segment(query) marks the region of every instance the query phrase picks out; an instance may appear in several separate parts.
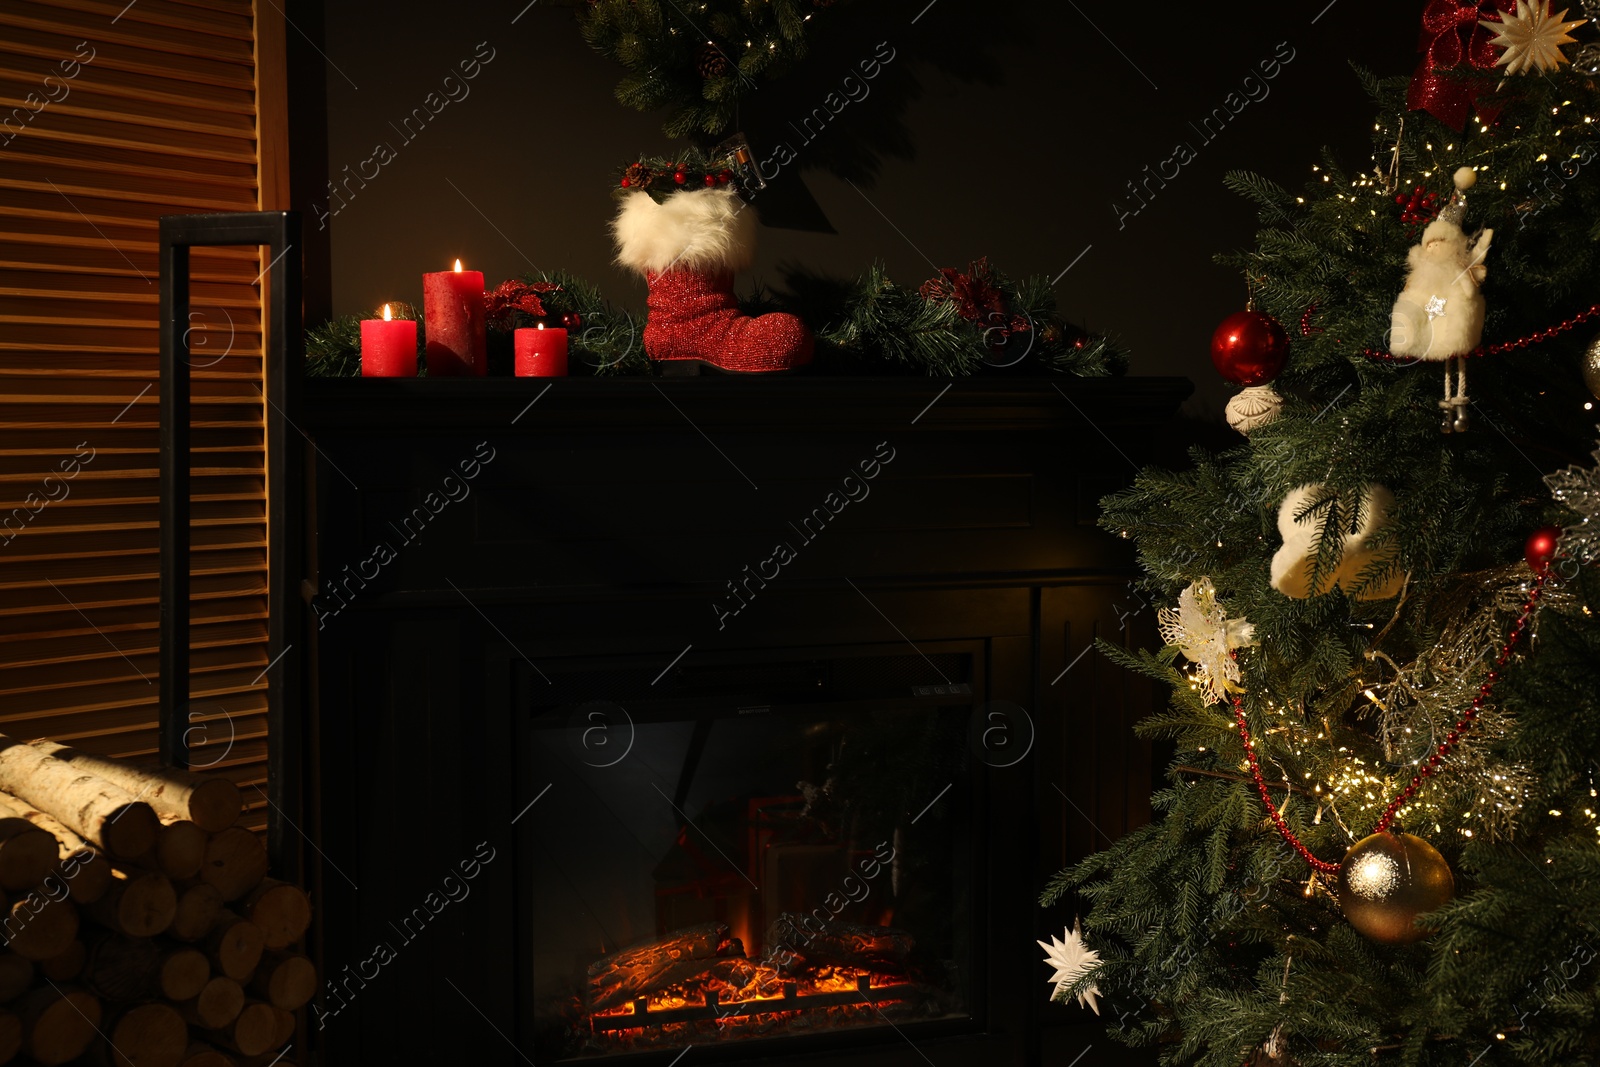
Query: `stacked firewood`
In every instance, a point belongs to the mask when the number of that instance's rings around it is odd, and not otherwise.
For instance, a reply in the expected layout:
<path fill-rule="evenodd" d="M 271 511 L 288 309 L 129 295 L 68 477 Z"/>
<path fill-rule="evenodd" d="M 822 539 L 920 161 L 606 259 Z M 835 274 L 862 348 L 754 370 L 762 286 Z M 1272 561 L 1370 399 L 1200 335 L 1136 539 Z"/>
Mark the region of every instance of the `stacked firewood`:
<path fill-rule="evenodd" d="M 237 824 L 242 808 L 238 787 L 226 778 L 144 768 L 41 741 L 24 743 L 0 737 L 0 1063 L 64 1064 L 76 1061 L 105 1067 L 248 1067 L 295 1062 L 280 1053 L 294 1035 L 295 1013 L 312 998 L 318 981 L 314 965 L 297 947 L 310 922 L 310 900 L 302 889 L 267 877 L 269 858 L 258 836 Z"/>

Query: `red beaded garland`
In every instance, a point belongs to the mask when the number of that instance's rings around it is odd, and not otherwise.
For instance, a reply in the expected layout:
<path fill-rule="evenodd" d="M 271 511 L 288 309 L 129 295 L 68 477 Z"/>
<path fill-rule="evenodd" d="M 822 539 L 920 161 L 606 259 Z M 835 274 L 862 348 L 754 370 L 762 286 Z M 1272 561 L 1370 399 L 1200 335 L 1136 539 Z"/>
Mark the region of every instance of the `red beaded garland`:
<path fill-rule="evenodd" d="M 1553 326 L 1519 339 L 1479 347 L 1465 354 L 1464 358 L 1497 355 L 1513 351 L 1519 351 L 1550 340 L 1591 320 L 1600 315 L 1600 303 L 1595 305 Z M 1412 357 L 1396 356 L 1388 352 L 1369 348 L 1361 350 L 1364 356 L 1381 361 L 1413 362 Z"/>
<path fill-rule="evenodd" d="M 1537 577 L 1518 618 L 1512 626 L 1492 668 L 1488 673 L 1473 702 L 1402 792 L 1389 802 L 1371 833 L 1381 833 L 1387 831 L 1398 813 L 1446 758 L 1475 719 L 1490 696 L 1500 676 L 1500 670 L 1510 658 L 1540 599 L 1550 572 L 1548 565 Z M 1320 860 L 1296 837 L 1270 798 L 1267 784 L 1260 770 L 1241 697 L 1235 695 L 1232 700 L 1238 729 L 1252 777 L 1271 818 L 1282 837 L 1318 872 L 1331 875 L 1338 871 L 1339 864 Z"/>
<path fill-rule="evenodd" d="M 1312 303 L 1304 312 L 1300 321 L 1300 332 L 1303 337 L 1309 336 L 1313 333 L 1323 332 L 1323 327 L 1315 327 L 1311 325 L 1312 318 L 1320 306 Z"/>

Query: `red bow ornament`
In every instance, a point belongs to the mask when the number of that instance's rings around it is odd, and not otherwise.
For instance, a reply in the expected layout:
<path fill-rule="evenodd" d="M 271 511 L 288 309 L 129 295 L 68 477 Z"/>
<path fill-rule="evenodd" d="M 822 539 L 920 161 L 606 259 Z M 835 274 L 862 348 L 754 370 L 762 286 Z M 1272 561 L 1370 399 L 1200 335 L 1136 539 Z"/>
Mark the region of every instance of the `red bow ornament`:
<path fill-rule="evenodd" d="M 1470 68 L 1493 70 L 1499 55 L 1491 43 L 1493 35 L 1478 23 L 1483 20 L 1499 21 L 1500 13 L 1515 10 L 1515 0 L 1475 0 L 1471 2 L 1456 0 L 1430 0 L 1423 13 L 1421 37 L 1418 48 L 1424 54 L 1409 87 L 1407 105 L 1414 110 L 1425 110 L 1454 129 L 1461 131 L 1474 108 L 1480 89 L 1471 79 L 1448 73 L 1466 63 Z M 1485 121 L 1492 121 L 1500 109 L 1486 107 L 1478 109 Z"/>

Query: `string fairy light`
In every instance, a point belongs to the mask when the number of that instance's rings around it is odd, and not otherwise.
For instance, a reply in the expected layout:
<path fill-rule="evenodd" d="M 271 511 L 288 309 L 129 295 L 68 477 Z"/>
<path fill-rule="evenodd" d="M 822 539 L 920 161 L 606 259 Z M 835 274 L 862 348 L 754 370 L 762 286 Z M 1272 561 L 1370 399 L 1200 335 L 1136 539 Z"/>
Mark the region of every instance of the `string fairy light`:
<path fill-rule="evenodd" d="M 1388 803 L 1371 833 L 1385 833 L 1400 813 L 1457 746 L 1463 734 L 1471 727 L 1494 690 L 1503 669 L 1519 643 L 1537 607 L 1553 568 L 1547 566 L 1537 576 L 1517 619 L 1513 624 L 1471 706 L 1465 711 L 1447 736 L 1418 768 L 1410 783 Z M 1236 694 L 1232 699 L 1237 728 L 1243 743 L 1248 769 L 1271 819 L 1282 837 L 1314 870 L 1330 876 L 1338 872 L 1339 864 L 1319 859 L 1294 833 L 1283 816 L 1281 808 L 1272 803 L 1267 782 L 1261 772 L 1242 697 Z M 1370 799 L 1377 799 L 1365 786 L 1375 784 L 1381 789 L 1383 782 L 1364 772 L 1363 792 Z M 1356 787 L 1358 783 L 1346 782 L 1347 789 Z M 1363 767 L 1364 761 L 1357 757 L 1353 761 Z M 1349 751 L 1341 745 L 1340 752 Z"/>

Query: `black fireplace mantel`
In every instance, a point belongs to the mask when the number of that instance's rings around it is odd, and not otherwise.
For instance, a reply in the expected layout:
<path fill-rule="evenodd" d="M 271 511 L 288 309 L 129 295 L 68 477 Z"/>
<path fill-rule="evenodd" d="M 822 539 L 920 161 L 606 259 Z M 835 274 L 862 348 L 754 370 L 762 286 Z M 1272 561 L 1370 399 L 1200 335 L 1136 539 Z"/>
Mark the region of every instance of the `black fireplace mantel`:
<path fill-rule="evenodd" d="M 1128 727 L 1153 706 L 1150 688 L 1085 652 L 1096 636 L 1136 643 L 1130 546 L 1097 528 L 1098 502 L 1150 458 L 1191 386 L 1185 379 L 976 378 L 960 379 L 781 377 L 307 380 L 296 425 L 307 436 L 307 624 L 313 745 L 308 756 L 321 961 L 340 994 L 324 1001 L 311 1029 L 322 1062 L 518 1062 L 520 925 L 517 840 L 539 816 L 539 783 L 518 776 L 519 683 L 580 665 L 652 693 L 735 660 L 846 649 L 968 654 L 980 667 L 981 699 L 1023 708 L 1028 754 L 1015 764 L 976 768 L 992 840 L 974 899 L 984 901 L 985 987 L 973 1023 L 860 1047 L 695 1047 L 696 1062 L 784 1062 L 855 1064 L 1019 1065 L 1074 1055 L 1092 1041 L 1114 1063 L 1097 1027 L 1078 1009 L 1048 1004 L 1034 940 L 1072 916 L 1040 915 L 1033 904 L 1045 876 L 1148 818 L 1150 754 Z M 423 931 L 403 939 L 400 924 L 481 847 L 494 852 L 465 899 L 436 911 Z M 652 1052 L 637 1061 L 666 1066 L 674 1057 Z"/>
<path fill-rule="evenodd" d="M 1100 496 L 1127 483 L 1191 386 L 1186 379 L 1094 379 L 722 378 L 688 379 L 314 379 L 307 382 L 302 426 L 317 445 L 321 517 L 312 551 L 325 588 L 347 566 L 358 568 L 395 522 L 485 444 L 496 458 L 467 491 L 485 490 L 470 507 L 445 506 L 430 527 L 448 535 L 415 539 L 362 599 L 397 605 L 439 597 L 438 568 L 452 568 L 454 584 L 490 601 L 566 594 L 604 598 L 655 594 L 689 583 L 723 584 L 765 558 L 774 541 L 817 507 L 884 442 L 895 457 L 872 487 L 878 498 L 844 508 L 835 534 L 807 547 L 805 564 L 789 574 L 803 583 L 846 576 L 967 583 L 1015 582 L 1124 568 L 1128 554 L 1094 527 Z"/>
<path fill-rule="evenodd" d="M 684 419 L 671 405 L 691 402 L 697 423 L 784 432 L 799 424 L 840 428 L 915 423 L 927 430 L 955 423 L 1068 427 L 1090 418 L 1105 429 L 1163 424 L 1193 389 L 1188 379 L 1149 377 L 1106 378 L 982 376 L 955 380 L 913 377 L 729 376 L 704 377 L 436 378 L 310 378 L 304 383 L 304 426 L 309 429 L 395 428 L 401 419 L 420 430 L 468 427 L 487 428 L 507 424 L 543 393 L 541 419 L 511 428 L 538 434 L 540 426 L 569 426 L 604 419 L 626 420 L 639 425 L 671 425 Z"/>

